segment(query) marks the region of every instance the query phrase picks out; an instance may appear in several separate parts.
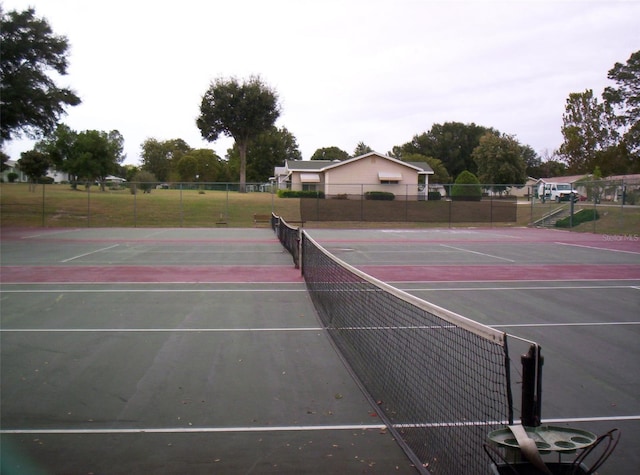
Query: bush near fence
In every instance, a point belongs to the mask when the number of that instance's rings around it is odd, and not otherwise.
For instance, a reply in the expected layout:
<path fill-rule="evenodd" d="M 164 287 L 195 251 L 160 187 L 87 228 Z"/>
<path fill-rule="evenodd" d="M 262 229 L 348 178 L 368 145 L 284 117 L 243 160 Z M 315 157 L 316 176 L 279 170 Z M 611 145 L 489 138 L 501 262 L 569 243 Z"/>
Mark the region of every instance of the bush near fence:
<path fill-rule="evenodd" d="M 561 228 L 567 228 L 579 225 L 586 222 L 593 221 L 599 219 L 599 215 L 597 210 L 591 209 L 582 209 L 575 213 L 574 213 L 572 217 L 569 216 L 556 221 L 555 226 Z"/>

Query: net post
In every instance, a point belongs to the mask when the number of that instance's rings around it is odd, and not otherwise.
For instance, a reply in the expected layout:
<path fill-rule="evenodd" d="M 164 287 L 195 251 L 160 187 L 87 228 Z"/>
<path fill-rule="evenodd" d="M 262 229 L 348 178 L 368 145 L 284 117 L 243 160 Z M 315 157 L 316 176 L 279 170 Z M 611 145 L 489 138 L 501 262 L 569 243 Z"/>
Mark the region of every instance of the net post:
<path fill-rule="evenodd" d="M 541 393 L 542 367 L 544 359 L 540 353 L 540 346 L 532 343 L 527 354 L 521 356 L 523 381 L 522 386 L 522 397 L 521 422 L 523 426 L 532 427 L 538 427 L 541 423 Z"/>

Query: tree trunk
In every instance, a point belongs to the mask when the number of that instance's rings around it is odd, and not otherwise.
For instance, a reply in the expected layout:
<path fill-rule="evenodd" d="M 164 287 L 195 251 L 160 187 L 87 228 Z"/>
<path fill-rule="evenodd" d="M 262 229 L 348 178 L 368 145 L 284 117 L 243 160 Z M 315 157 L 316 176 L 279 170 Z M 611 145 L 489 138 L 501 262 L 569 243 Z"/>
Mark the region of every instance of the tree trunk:
<path fill-rule="evenodd" d="M 239 193 L 246 193 L 246 167 L 247 145 L 247 141 L 237 142 L 239 152 L 240 160 L 240 176 Z"/>

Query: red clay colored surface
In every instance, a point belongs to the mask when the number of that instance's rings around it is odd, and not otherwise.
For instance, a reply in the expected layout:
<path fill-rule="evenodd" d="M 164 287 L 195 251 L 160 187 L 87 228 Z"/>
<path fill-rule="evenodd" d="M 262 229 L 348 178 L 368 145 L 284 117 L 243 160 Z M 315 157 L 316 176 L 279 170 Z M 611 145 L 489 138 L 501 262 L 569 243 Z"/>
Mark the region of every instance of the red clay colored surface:
<path fill-rule="evenodd" d="M 294 268 L 293 264 L 289 266 L 138 266 L 2 266 L 0 279 L 2 283 L 127 283 L 197 283 L 201 282 L 250 283 L 266 282 L 270 283 L 299 282 L 303 281 L 299 270 Z"/>

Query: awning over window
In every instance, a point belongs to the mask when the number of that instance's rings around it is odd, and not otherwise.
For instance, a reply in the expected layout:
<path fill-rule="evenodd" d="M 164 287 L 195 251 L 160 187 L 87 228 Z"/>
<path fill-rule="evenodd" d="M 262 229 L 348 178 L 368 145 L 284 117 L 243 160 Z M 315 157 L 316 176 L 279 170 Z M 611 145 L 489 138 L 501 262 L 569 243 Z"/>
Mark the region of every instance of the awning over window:
<path fill-rule="evenodd" d="M 378 172 L 378 176 L 381 181 L 401 181 L 402 179 L 402 174 L 398 173 L 390 172 Z"/>
<path fill-rule="evenodd" d="M 315 173 L 301 173 L 300 178 L 302 183 L 318 183 L 320 182 L 320 178 L 319 174 Z"/>

